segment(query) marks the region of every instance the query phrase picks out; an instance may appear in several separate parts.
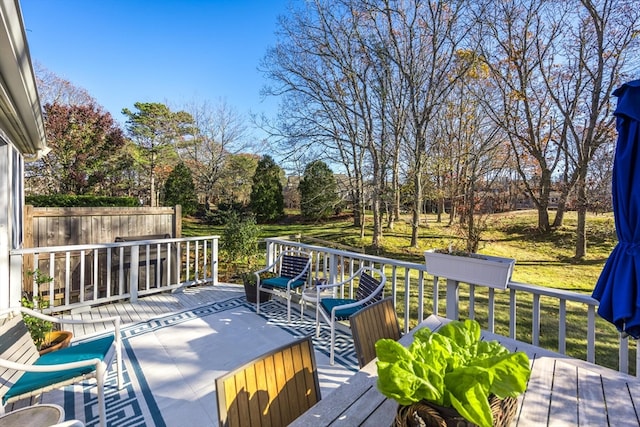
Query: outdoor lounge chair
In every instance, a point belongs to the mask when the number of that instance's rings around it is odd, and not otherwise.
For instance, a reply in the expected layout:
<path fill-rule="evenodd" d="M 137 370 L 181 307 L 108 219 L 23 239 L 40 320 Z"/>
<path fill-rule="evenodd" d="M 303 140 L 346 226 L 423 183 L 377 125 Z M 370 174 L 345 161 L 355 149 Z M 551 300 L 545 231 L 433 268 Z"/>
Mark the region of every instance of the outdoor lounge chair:
<path fill-rule="evenodd" d="M 50 316 L 22 307 L 0 310 L 0 393 L 3 405 L 23 399 L 39 395 L 44 392 L 93 378 L 97 380 L 97 388 L 100 426 L 106 426 L 106 412 L 104 390 L 104 381 L 106 373 L 111 366 L 114 356 L 116 361 L 118 388 L 123 385 L 121 354 L 120 327 L 120 317 L 114 317 L 91 320 L 62 319 Z M 53 322 L 64 324 L 99 323 L 114 323 L 113 333 L 77 344 L 40 356 L 23 319 L 23 314 L 37 317 Z"/>
<path fill-rule="evenodd" d="M 314 352 L 311 337 L 305 337 L 270 351 L 216 379 L 216 392 L 220 427 L 269 426 L 286 426 L 319 401 L 321 397 Z"/>
<path fill-rule="evenodd" d="M 386 278 L 382 271 L 371 267 L 361 267 L 351 276 L 340 283 L 321 285 L 316 286 L 318 304 L 316 304 L 316 335 L 319 336 L 320 330 L 320 319 L 321 317 L 329 324 L 331 332 L 330 345 L 330 364 L 334 365 L 335 341 L 335 330 L 337 322 L 347 320 L 354 314 L 365 307 L 382 299 Z M 322 297 L 322 292 L 327 289 L 340 287 L 355 280 L 358 282 L 355 299 L 345 298 Z"/>
<path fill-rule="evenodd" d="M 384 338 L 396 340 L 401 339 L 401 333 L 393 300 L 391 297 L 387 297 L 360 310 L 351 316 L 349 320 L 360 369 L 372 360 L 376 358 L 375 343 L 380 339 Z"/>
<path fill-rule="evenodd" d="M 283 297 L 287 302 L 287 322 L 291 322 L 291 295 L 298 290 L 303 288 L 308 285 L 309 279 L 309 275 L 312 259 L 312 254 L 298 250 L 287 250 L 280 253 L 274 262 L 265 268 L 255 272 L 257 295 L 256 312 L 260 313 L 260 292 L 266 292 Z M 261 280 L 260 274 L 269 271 L 274 272 L 276 277 Z"/>

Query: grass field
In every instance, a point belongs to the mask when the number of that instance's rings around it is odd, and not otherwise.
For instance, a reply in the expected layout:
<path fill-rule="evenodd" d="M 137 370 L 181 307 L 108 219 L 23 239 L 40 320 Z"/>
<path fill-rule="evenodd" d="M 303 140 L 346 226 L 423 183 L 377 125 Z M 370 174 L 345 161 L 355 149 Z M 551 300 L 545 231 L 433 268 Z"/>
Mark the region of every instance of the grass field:
<path fill-rule="evenodd" d="M 490 255 L 505 256 L 517 259 L 512 280 L 537 285 L 587 293 L 591 292 L 608 256 L 617 242 L 612 214 L 589 215 L 587 223 L 588 248 L 586 258 L 578 262 L 574 261 L 576 212 L 568 212 L 565 217 L 565 225 L 547 235 L 539 233 L 536 229 L 537 220 L 536 211 L 518 211 L 493 216 L 490 220 L 490 227 L 484 235 L 479 252 Z M 453 227 L 435 221 L 435 216 L 429 215 L 420 230 L 419 248 L 410 247 L 410 226 L 408 217 L 396 224 L 393 230 L 384 230 L 383 249 L 377 255 L 420 263 L 424 261 L 423 252 L 428 249 L 448 246 L 450 242 L 462 244 Z M 355 251 L 370 253 L 371 234 L 367 233 L 364 239 L 359 238 L 359 229 L 353 226 L 350 218 L 345 217 L 321 223 L 305 223 L 289 219 L 284 223 L 261 225 L 261 237 L 300 235 L 349 246 Z M 183 223 L 183 235 L 188 236 L 222 234 L 223 227 L 206 226 L 188 218 Z"/>
<path fill-rule="evenodd" d="M 537 232 L 537 217 L 535 211 L 519 211 L 495 215 L 490 218 L 489 227 L 483 238 L 479 252 L 487 254 L 515 258 L 516 262 L 512 280 L 519 282 L 577 292 L 590 295 L 608 256 L 617 242 L 613 214 L 588 215 L 587 223 L 587 257 L 579 261 L 574 260 L 575 244 L 576 214 L 572 211 L 566 214 L 563 226 L 548 234 Z M 435 216 L 427 216 L 420 229 L 419 248 L 410 247 L 410 226 L 408 217 L 396 224 L 393 230 L 384 230 L 383 248 L 374 254 L 389 258 L 424 263 L 423 252 L 430 248 L 446 247 L 451 243 L 463 246 L 453 227 L 437 222 Z M 284 223 L 261 225 L 261 237 L 281 237 L 293 235 L 300 235 L 350 247 L 352 251 L 374 253 L 370 248 L 371 236 L 368 232 L 364 239 L 359 238 L 359 229 L 353 226 L 350 218 L 344 217 L 316 224 L 310 224 L 295 220 L 296 216 L 290 215 Z M 586 358 L 586 328 L 578 325 L 586 324 L 584 308 L 568 304 L 567 353 L 573 357 Z M 596 354 L 596 362 L 617 369 L 618 363 L 618 343 L 615 328 L 599 318 Z M 556 301 L 546 301 L 541 326 L 541 346 L 557 350 L 557 329 L 558 313 Z M 530 341 L 531 298 L 518 299 L 518 338 L 524 341 Z M 508 293 L 496 293 L 496 332 L 508 335 Z M 183 232 L 185 236 L 222 234 L 223 227 L 209 227 L 188 219 L 183 222 Z M 478 291 L 476 297 L 478 307 L 484 306 L 486 292 Z M 487 313 L 480 308 L 476 314 L 481 324 L 485 321 Z M 461 287 L 461 314 L 464 310 L 466 293 Z M 631 361 L 635 356 L 635 349 L 631 348 Z"/>

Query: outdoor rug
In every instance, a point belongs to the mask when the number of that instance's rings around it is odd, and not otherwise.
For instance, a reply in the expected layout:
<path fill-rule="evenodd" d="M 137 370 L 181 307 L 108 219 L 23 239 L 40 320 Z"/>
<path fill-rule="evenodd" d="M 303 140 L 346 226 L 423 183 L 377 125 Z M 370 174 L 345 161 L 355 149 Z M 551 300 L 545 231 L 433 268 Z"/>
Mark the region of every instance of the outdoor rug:
<path fill-rule="evenodd" d="M 347 327 L 336 330 L 336 348 L 335 365 L 329 365 L 329 328 L 322 324 L 320 338 L 315 337 L 315 313 L 307 312 L 301 320 L 299 311 L 292 309 L 292 323 L 286 323 L 286 305 L 276 299 L 261 305 L 261 315 L 256 315 L 254 305 L 247 303 L 245 297 L 241 296 L 122 327 L 124 383 L 122 390 L 117 390 L 115 371 L 110 370 L 105 387 L 108 426 L 209 426 L 218 424 L 215 390 L 215 379 L 231 369 L 271 349 L 303 336 L 313 336 L 322 396 L 326 396 L 359 369 L 351 336 Z M 96 381 L 88 382 L 43 394 L 43 403 L 56 403 L 64 407 L 67 420 L 77 418 L 90 427 L 98 424 Z"/>

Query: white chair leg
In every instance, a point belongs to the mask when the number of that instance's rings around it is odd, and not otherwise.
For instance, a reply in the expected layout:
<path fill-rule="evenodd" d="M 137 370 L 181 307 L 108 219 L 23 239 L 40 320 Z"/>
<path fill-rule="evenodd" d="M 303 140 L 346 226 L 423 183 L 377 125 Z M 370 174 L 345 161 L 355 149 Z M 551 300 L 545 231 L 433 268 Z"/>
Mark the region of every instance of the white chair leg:
<path fill-rule="evenodd" d="M 116 325 L 114 335 L 115 333 L 115 340 L 114 342 L 115 346 L 116 368 L 117 380 L 118 390 L 122 389 L 124 382 L 123 378 L 122 359 L 122 344 L 120 332 L 120 321 L 118 320 Z M 106 367 L 105 372 L 106 374 Z"/>
<path fill-rule="evenodd" d="M 330 365 L 334 365 L 334 354 L 335 334 L 335 320 L 333 316 L 332 317 L 331 327 L 330 348 Z"/>
<path fill-rule="evenodd" d="M 122 352 L 120 342 L 116 343 L 116 366 L 117 382 L 117 386 L 118 390 L 122 389 L 124 382 L 122 370 Z"/>
<path fill-rule="evenodd" d="M 99 422 L 100 427 L 106 427 L 107 423 L 106 420 L 106 408 L 104 390 L 104 379 L 106 372 L 105 362 L 99 362 L 96 366 L 96 375 L 98 400 Z"/>
<path fill-rule="evenodd" d="M 260 312 L 260 288 L 257 284 L 256 286 L 256 313 L 259 314 Z"/>
<path fill-rule="evenodd" d="M 319 315 L 320 317 L 319 308 L 319 303 L 316 307 L 316 337 L 318 338 L 320 335 L 320 330 Z"/>

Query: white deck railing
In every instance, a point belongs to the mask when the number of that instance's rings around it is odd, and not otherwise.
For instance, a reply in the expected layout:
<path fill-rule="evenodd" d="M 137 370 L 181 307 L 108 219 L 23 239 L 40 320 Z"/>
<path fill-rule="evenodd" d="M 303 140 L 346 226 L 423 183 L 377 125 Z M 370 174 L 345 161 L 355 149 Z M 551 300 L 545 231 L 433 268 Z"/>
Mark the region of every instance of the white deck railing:
<path fill-rule="evenodd" d="M 408 262 L 280 239 L 266 239 L 267 266 L 282 250 L 301 249 L 314 253 L 313 277 L 331 282 L 341 281 L 350 276 L 362 265 L 373 266 L 384 271 L 387 276 L 388 290 L 392 296 L 406 332 L 431 314 L 453 318 L 464 317 L 478 320 L 486 330 L 602 365 L 602 355 L 618 352 L 618 366 L 609 366 L 625 373 L 629 373 L 630 345 L 610 324 L 596 316 L 598 302 L 589 295 L 509 281 L 506 291 L 429 276 L 424 263 Z M 45 247 L 11 251 L 11 257 L 22 257 L 23 264 L 51 276 L 54 280 L 39 287 L 33 282 L 32 292 L 47 299 L 54 311 L 70 310 L 125 299 L 136 300 L 139 296 L 176 289 L 193 284 L 209 283 L 215 285 L 218 281 L 218 236 L 209 236 L 88 245 Z M 353 288 L 345 287 L 339 291 L 346 297 L 353 297 Z M 640 358 L 635 350 L 635 374 L 640 373 Z M 587 344 L 577 347 L 576 340 Z M 637 349 L 634 341 L 631 349 Z"/>
<path fill-rule="evenodd" d="M 25 271 L 37 269 L 54 280 L 38 285 L 35 280 L 25 291 L 48 301 L 51 311 L 65 311 L 125 299 L 135 300 L 140 296 L 177 289 L 184 286 L 207 283 L 216 285 L 218 274 L 218 235 L 204 237 L 176 238 L 97 244 L 30 248 L 10 251 L 10 257 L 21 257 Z"/>
<path fill-rule="evenodd" d="M 567 353 L 567 342 L 577 339 L 586 343 L 586 349 L 570 345 L 571 356 L 595 363 L 599 362 L 597 356 L 612 351 L 612 346 L 618 353 L 618 371 L 629 373 L 629 340 L 620 336 L 612 325 L 596 316 L 598 302 L 589 295 L 510 281 L 505 291 L 433 277 L 428 274 L 424 263 L 419 264 L 279 239 L 267 239 L 267 265 L 284 249 L 302 249 L 314 253 L 314 279 L 325 279 L 332 283 L 348 277 L 363 264 L 377 267 L 385 272 L 396 307 L 402 318 L 405 332 L 431 314 L 441 315 L 451 318 L 465 317 L 479 320 L 484 329 L 565 354 Z M 640 360 L 636 353 L 635 364 L 636 376 L 640 371 Z M 353 289 L 342 289 L 342 294 L 352 298 Z M 442 281 L 446 281 L 446 286 L 440 286 Z"/>

